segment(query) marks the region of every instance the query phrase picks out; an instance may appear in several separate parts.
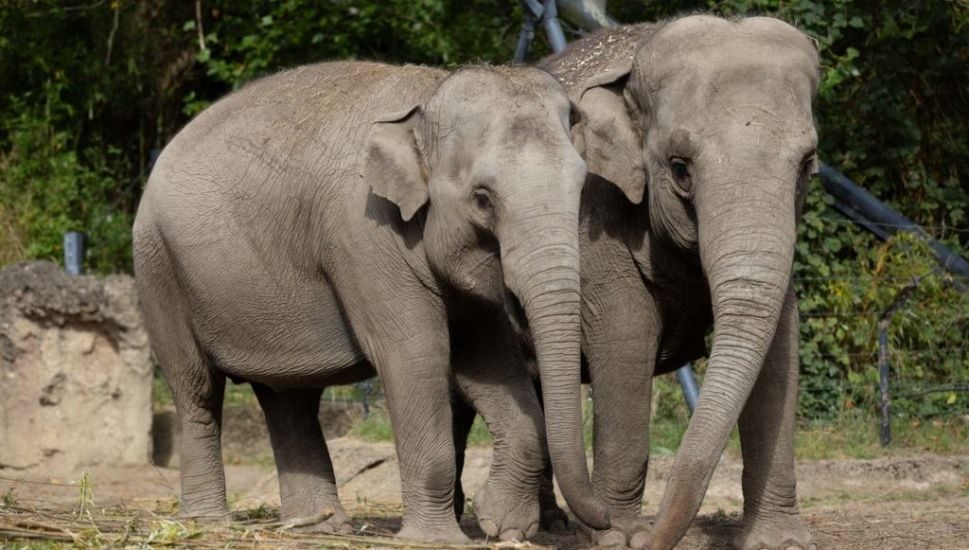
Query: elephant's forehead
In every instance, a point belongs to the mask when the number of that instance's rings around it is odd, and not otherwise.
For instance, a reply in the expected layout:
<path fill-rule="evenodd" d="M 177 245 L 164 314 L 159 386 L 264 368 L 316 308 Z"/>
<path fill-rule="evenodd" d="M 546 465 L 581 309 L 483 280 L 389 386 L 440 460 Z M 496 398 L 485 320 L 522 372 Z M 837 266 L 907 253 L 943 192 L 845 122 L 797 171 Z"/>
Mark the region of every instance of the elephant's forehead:
<path fill-rule="evenodd" d="M 529 113 L 540 114 L 568 108 L 568 100 L 564 89 L 548 74 L 535 69 L 502 67 L 500 68 L 474 69 L 459 71 L 443 82 L 429 103 L 429 108 L 439 116 L 467 123 L 475 120 L 511 118 Z"/>

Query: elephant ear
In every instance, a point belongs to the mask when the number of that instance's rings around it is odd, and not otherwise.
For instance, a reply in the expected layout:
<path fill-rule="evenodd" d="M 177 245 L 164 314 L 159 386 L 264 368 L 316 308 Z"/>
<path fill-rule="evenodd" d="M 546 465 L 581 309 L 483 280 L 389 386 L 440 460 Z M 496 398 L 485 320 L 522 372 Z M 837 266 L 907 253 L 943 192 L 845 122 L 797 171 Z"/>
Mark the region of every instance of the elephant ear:
<path fill-rule="evenodd" d="M 594 173 L 616 185 L 632 203 L 639 204 L 643 199 L 646 183 L 646 174 L 643 164 L 640 138 L 624 96 L 624 90 L 631 68 L 631 64 L 604 72 L 584 82 L 573 99 L 580 113 L 580 120 L 573 126 L 572 135 L 575 146 L 585 159 L 590 173 Z"/>
<path fill-rule="evenodd" d="M 403 220 L 408 222 L 428 200 L 426 173 L 415 134 L 416 125 L 422 115 L 420 106 L 415 106 L 404 111 L 380 117 L 373 123 L 361 175 L 369 183 L 374 194 L 387 199 L 398 206 Z"/>

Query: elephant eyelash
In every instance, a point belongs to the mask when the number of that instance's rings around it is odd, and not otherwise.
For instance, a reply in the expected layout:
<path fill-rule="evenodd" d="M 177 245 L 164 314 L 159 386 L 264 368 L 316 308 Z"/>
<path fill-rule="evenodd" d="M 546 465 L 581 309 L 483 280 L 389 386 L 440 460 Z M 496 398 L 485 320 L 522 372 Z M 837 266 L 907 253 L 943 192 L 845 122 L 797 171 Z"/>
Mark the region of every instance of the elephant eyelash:
<path fill-rule="evenodd" d="M 672 184 L 674 192 L 682 198 L 687 199 L 692 198 L 693 188 L 692 176 L 689 167 L 689 160 L 681 157 L 672 157 L 669 161 L 669 165 Z"/>
<path fill-rule="evenodd" d="M 474 187 L 469 198 L 474 209 L 485 217 L 489 223 L 494 214 L 495 206 L 490 189 L 482 185 L 479 185 Z"/>

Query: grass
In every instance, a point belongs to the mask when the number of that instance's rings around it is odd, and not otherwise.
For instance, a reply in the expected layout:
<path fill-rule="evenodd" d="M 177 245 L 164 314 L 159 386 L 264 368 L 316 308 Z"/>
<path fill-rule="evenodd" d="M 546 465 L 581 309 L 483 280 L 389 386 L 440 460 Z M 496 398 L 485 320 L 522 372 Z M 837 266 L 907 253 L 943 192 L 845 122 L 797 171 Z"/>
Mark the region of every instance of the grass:
<path fill-rule="evenodd" d="M 969 450 L 969 420 L 957 417 L 946 420 L 916 421 L 896 420 L 893 424 L 893 443 L 886 449 L 879 444 L 877 419 L 857 412 L 831 421 L 803 423 L 798 428 L 795 438 L 796 453 L 799 459 L 810 460 L 848 458 L 867 459 L 903 453 L 922 452 L 949 455 Z M 681 414 L 678 401 L 672 408 L 678 411 L 672 415 L 662 407 L 651 423 L 650 444 L 652 456 L 672 456 L 678 448 L 685 432 L 688 420 L 684 406 Z M 386 409 L 377 405 L 368 417 L 361 418 L 351 429 L 350 435 L 368 442 L 393 442 L 393 432 Z M 479 417 L 475 419 L 469 439 L 469 446 L 488 446 L 493 441 L 483 420 Z M 586 399 L 583 409 L 584 437 L 587 450 L 591 451 L 593 438 L 591 405 Z M 741 454 L 738 431 L 734 429 L 727 444 L 726 453 L 732 458 L 739 458 Z"/>
<path fill-rule="evenodd" d="M 969 451 L 969 417 L 955 416 L 943 419 L 918 420 L 897 418 L 892 421 L 892 442 L 888 448 L 880 447 L 878 418 L 855 408 L 835 419 L 810 421 L 802 419 L 796 433 L 795 446 L 798 459 L 811 460 L 850 458 L 867 459 L 903 453 L 924 452 L 946 455 Z M 670 376 L 656 378 L 653 390 L 654 406 L 650 437 L 651 456 L 672 456 L 680 444 L 689 420 L 689 414 L 676 383 Z M 370 442 L 393 442 L 393 432 L 387 411 L 382 401 L 378 400 L 372 405 L 371 414 L 360 418 L 349 432 L 351 436 Z M 258 406 L 249 384 L 228 383 L 226 387 L 225 406 Z M 489 446 L 493 441 L 483 419 L 476 417 L 469 438 L 469 446 Z M 170 407 L 172 402 L 170 392 L 162 376 L 156 372 L 154 383 L 154 401 L 156 409 Z M 583 400 L 583 430 L 586 447 L 591 450 L 593 439 L 591 401 Z M 360 399 L 360 389 L 352 386 L 328 388 L 327 396 L 342 399 Z M 740 457 L 739 437 L 735 428 L 725 449 L 729 457 Z"/>
<path fill-rule="evenodd" d="M 363 417 L 356 423 L 350 431 L 350 435 L 359 439 L 370 442 L 393 442 L 393 432 L 388 412 L 385 407 L 381 404 L 373 406 L 369 416 Z M 487 427 L 482 418 L 478 415 L 475 419 L 469 434 L 468 445 L 473 447 L 488 446 L 492 445 L 492 439 Z"/>
<path fill-rule="evenodd" d="M 254 393 L 251 387 L 248 383 L 240 384 L 236 384 L 230 381 L 226 383 L 224 398 L 224 407 L 252 405 L 257 407 L 257 401 Z M 165 379 L 160 370 L 156 369 L 153 379 L 153 406 L 156 411 L 174 407 L 172 395 L 169 387 Z"/>

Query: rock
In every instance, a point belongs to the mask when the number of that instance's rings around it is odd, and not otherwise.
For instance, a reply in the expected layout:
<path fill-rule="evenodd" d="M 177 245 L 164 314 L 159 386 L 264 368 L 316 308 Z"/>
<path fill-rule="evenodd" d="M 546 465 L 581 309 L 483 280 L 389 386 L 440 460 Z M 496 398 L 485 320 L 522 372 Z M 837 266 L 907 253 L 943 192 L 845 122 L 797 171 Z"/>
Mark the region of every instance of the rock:
<path fill-rule="evenodd" d="M 37 469 L 54 472 L 88 466 L 148 464 L 151 456 L 152 374 L 148 342 L 139 311 L 133 278 L 121 274 L 107 277 L 69 276 L 51 262 L 31 262 L 13 265 L 0 272 L 0 468 Z"/>

